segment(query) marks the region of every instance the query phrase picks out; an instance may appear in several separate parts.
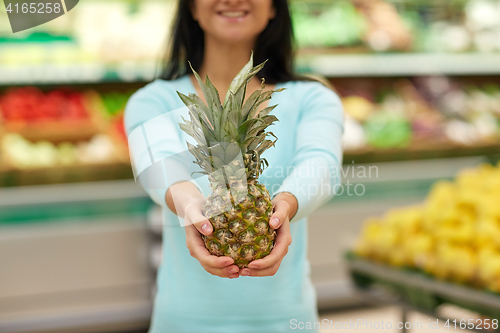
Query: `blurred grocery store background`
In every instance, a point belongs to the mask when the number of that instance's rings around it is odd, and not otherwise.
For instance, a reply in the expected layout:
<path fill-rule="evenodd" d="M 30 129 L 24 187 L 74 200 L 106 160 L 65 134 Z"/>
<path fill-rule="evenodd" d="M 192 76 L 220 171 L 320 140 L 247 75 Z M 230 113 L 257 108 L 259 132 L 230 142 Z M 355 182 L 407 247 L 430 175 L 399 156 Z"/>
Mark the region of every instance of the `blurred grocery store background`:
<path fill-rule="evenodd" d="M 390 309 L 415 309 L 430 316 L 500 320 L 500 166 L 495 166 L 500 156 L 500 0 L 290 0 L 297 45 L 297 72 L 316 76 L 332 86 L 343 99 L 345 114 L 343 192 L 311 216 L 309 256 L 320 309 L 335 311 L 361 305 L 398 304 Z M 154 293 L 155 272 L 161 260 L 161 224 L 159 210 L 134 182 L 122 120 L 124 107 L 130 95 L 156 77 L 175 8 L 173 0 L 85 0 L 64 16 L 37 27 L 12 35 L 4 5 L 0 7 L 0 332 L 67 332 L 144 331 L 148 327 Z M 375 312 L 377 317 L 396 318 L 393 312 Z"/>

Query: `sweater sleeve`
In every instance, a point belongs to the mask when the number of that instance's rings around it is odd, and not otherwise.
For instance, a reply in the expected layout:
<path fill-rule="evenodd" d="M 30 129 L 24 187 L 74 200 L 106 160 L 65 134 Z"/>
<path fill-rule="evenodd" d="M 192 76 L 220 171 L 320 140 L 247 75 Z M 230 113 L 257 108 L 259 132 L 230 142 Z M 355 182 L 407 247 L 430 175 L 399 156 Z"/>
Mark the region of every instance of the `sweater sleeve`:
<path fill-rule="evenodd" d="M 279 189 L 274 193 L 273 197 L 282 192 L 288 192 L 294 195 L 298 202 L 298 210 L 291 222 L 299 221 L 330 200 L 334 195 L 335 189 L 340 185 L 340 170 L 342 159 L 341 137 L 343 132 L 343 110 L 340 98 L 331 90 L 319 83 L 305 83 L 308 87 L 303 91 L 296 135 L 295 148 L 291 171 L 283 181 Z"/>
<path fill-rule="evenodd" d="M 157 204 L 167 208 L 165 196 L 169 187 L 180 181 L 189 181 L 196 185 L 202 193 L 201 186 L 190 176 L 193 171 L 192 163 L 193 159 L 180 133 L 178 122 L 181 122 L 181 114 L 186 118 L 187 110 L 183 108 L 174 109 L 177 104 L 168 91 L 159 90 L 157 84 L 153 83 L 151 85 L 136 92 L 129 100 L 126 106 L 124 119 L 129 145 L 132 166 L 136 183 L 142 187 Z"/>

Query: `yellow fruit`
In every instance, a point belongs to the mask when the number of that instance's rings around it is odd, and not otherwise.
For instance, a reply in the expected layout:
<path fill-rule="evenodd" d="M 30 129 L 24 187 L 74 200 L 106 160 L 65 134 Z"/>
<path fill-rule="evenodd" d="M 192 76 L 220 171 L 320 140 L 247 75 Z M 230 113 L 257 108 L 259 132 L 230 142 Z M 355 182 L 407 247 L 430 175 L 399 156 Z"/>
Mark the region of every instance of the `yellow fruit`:
<path fill-rule="evenodd" d="M 438 278 L 479 285 L 500 293 L 500 162 L 498 166 L 484 165 L 474 168 L 466 169 L 460 172 L 454 182 L 445 181 L 437 182 L 432 188 L 423 205 L 394 209 L 389 211 L 381 218 L 370 219 L 365 225 L 359 243 L 358 253 L 395 265 L 404 265 L 416 267 L 433 274 Z"/>
<path fill-rule="evenodd" d="M 342 99 L 343 106 L 346 113 L 350 115 L 357 120 L 363 121 L 367 119 L 374 109 L 374 104 L 362 97 L 356 96 L 351 96 Z"/>

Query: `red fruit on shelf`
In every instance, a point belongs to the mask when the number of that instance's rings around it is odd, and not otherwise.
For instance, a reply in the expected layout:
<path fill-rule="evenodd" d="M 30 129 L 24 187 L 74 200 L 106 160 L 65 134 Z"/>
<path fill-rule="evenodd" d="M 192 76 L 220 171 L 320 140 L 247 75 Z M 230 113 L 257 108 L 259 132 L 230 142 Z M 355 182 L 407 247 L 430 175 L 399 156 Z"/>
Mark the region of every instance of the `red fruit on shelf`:
<path fill-rule="evenodd" d="M 120 137 L 125 143 L 126 144 L 128 144 L 128 141 L 126 132 L 123 119 L 123 115 L 122 113 L 117 119 L 115 123 L 115 127 Z"/>
<path fill-rule="evenodd" d="M 66 120 L 89 119 L 89 114 L 84 105 L 84 98 L 82 93 L 62 90 L 55 90 L 45 93 L 34 87 L 24 87 L 11 89 L 4 93 L 0 98 L 0 108 L 3 118 L 8 122 L 27 122 L 25 123 L 51 121 Z"/>

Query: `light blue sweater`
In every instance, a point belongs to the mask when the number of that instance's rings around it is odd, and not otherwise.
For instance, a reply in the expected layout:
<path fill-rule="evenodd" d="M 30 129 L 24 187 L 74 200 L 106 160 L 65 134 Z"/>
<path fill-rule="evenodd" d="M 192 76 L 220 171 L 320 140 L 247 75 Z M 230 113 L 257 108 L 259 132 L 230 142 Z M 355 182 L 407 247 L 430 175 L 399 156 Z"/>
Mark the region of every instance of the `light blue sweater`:
<path fill-rule="evenodd" d="M 173 81 L 156 80 L 134 94 L 127 104 L 125 118 L 135 173 L 154 201 L 163 207 L 164 226 L 163 233 L 163 257 L 157 280 L 158 287 L 150 333 L 210 333 L 264 333 L 295 332 L 295 323 L 317 322 L 316 294 L 310 279 L 310 267 L 307 258 L 307 215 L 331 199 L 339 179 L 342 154 L 340 141 L 343 128 L 343 117 L 341 101 L 335 93 L 318 82 L 295 81 L 279 84 L 275 88 L 287 88 L 283 92 L 275 93 L 268 105 L 279 105 L 271 112 L 280 120 L 267 129 L 278 137 L 277 143 L 262 155 L 270 164 L 258 180 L 267 187 L 273 197 L 280 192 L 286 191 L 295 195 L 298 201 L 298 211 L 291 223 L 292 244 L 277 273 L 271 277 L 241 277 L 231 280 L 210 275 L 190 254 L 186 246 L 185 231 L 181 226 L 183 221 L 166 206 L 165 194 L 168 187 L 179 180 L 191 180 L 207 197 L 210 192 L 207 177 L 191 176 L 194 167 L 185 163 L 187 146 L 186 141 L 195 144 L 194 140 L 180 130 L 178 123 L 182 122 L 181 115 L 188 119 L 187 110 L 175 91 L 186 94 L 196 92 L 188 75 Z"/>

